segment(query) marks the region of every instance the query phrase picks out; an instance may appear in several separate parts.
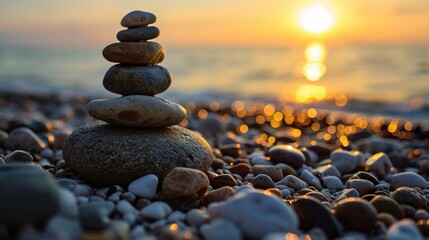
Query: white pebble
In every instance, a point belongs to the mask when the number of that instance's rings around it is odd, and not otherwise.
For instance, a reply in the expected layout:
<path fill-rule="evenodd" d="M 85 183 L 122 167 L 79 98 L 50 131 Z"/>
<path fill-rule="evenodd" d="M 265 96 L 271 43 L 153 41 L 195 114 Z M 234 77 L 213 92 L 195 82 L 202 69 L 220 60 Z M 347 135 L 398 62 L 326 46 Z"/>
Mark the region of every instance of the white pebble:
<path fill-rule="evenodd" d="M 151 199 L 155 196 L 158 184 L 158 180 L 159 181 L 157 176 L 153 174 L 149 174 L 134 181 L 128 186 L 128 191 L 136 195 L 137 196 L 144 198 Z"/>
<path fill-rule="evenodd" d="M 210 204 L 208 208 L 209 215 L 212 220 L 221 218 L 230 220 L 236 224 L 245 237 L 260 239 L 266 234 L 270 232 L 278 231 L 293 232 L 297 231 L 298 223 L 298 219 L 294 211 L 286 204 L 285 204 L 277 197 L 266 195 L 261 191 L 255 191 L 253 192 L 241 192 L 236 194 L 227 200 L 222 202 Z"/>

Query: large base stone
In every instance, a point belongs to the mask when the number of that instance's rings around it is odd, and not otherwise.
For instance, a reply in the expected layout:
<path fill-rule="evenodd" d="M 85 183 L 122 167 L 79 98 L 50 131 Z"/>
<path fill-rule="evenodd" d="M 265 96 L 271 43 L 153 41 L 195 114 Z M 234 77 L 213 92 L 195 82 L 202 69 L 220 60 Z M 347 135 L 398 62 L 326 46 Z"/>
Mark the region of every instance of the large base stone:
<path fill-rule="evenodd" d="M 100 121 L 96 121 L 85 125 L 75 130 L 68 138 L 63 149 L 63 156 L 68 165 L 83 179 L 98 186 L 106 186 L 116 184 L 126 186 L 134 180 L 148 174 L 155 174 L 162 180 L 169 171 L 176 167 L 186 167 L 206 171 L 211 165 L 213 158 L 212 150 L 207 142 L 198 134 L 177 125 L 161 129 L 149 129 L 117 126 L 108 124 Z"/>

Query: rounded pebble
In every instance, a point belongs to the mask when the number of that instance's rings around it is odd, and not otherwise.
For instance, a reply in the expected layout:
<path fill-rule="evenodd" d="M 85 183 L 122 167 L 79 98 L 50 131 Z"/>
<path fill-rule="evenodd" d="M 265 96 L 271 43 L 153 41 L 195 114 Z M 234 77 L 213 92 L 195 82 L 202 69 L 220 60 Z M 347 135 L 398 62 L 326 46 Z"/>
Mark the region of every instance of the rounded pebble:
<path fill-rule="evenodd" d="M 170 199 L 168 198 L 193 197 L 200 197 L 204 195 L 208 190 L 209 182 L 208 177 L 201 171 L 193 169 L 180 167 L 176 167 L 167 174 L 164 179 L 162 183 L 162 193 L 165 198 Z"/>
<path fill-rule="evenodd" d="M 148 198 L 146 199 L 151 199 L 155 196 L 158 184 L 158 178 L 156 175 L 152 174 L 148 174 L 148 175 L 142 177 L 132 182 L 128 187 L 128 191 L 134 194 L 139 197 Z"/>
<path fill-rule="evenodd" d="M 118 43 L 113 43 L 105 47 L 103 51 L 103 55 L 105 59 L 111 62 L 119 63 L 123 64 L 144 65 L 154 65 L 162 62 L 165 56 L 165 51 L 163 47 L 159 44 L 155 42 L 120 42 Z"/>
<path fill-rule="evenodd" d="M 178 104 L 161 98 L 141 95 L 131 95 L 118 98 L 110 99 L 101 99 L 93 100 L 87 104 L 88 113 L 96 119 L 104 121 L 115 125 L 126 126 L 150 128 L 165 127 L 174 125 L 179 123 L 186 117 L 186 110 Z"/>
<path fill-rule="evenodd" d="M 133 181 L 144 175 L 151 174 L 155 174 L 161 181 L 169 171 L 176 167 L 188 167 L 197 169 L 207 171 L 210 166 L 213 159 L 212 150 L 206 141 L 199 135 L 187 129 L 177 126 L 161 129 L 126 128 L 126 127 L 115 126 L 100 122 L 93 122 L 79 128 L 72 133 L 65 144 L 63 152 L 66 163 L 72 169 L 81 177 L 91 183 L 98 186 L 107 186 L 115 184 L 119 184 L 123 186 L 127 186 Z"/>
<path fill-rule="evenodd" d="M 103 80 L 103 85 L 105 89 L 111 92 L 127 96 L 128 95 L 147 95 L 152 96 L 163 92 L 168 89 L 172 81 L 172 75 L 167 69 L 161 66 L 138 66 L 117 64 L 111 67 L 106 73 Z"/>
<path fill-rule="evenodd" d="M 121 22 L 121 26 L 129 28 L 145 26 L 146 25 L 156 22 L 156 16 L 153 14 L 149 12 L 139 11 L 138 9 L 127 14 L 122 18 Z"/>
<path fill-rule="evenodd" d="M 160 31 L 157 27 L 153 26 L 146 26 L 148 27 L 144 27 L 132 28 L 119 31 L 116 36 L 117 38 L 120 42 L 132 42 L 145 41 L 159 37 Z"/>

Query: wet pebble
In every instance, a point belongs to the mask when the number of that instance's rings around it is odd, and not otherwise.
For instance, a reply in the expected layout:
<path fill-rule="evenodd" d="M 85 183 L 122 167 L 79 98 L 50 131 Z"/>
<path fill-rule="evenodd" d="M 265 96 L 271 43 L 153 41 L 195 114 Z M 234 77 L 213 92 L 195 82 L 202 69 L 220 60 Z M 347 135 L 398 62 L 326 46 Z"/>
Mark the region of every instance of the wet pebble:
<path fill-rule="evenodd" d="M 289 165 L 295 169 L 297 169 L 303 165 L 305 161 L 305 157 L 303 153 L 299 150 L 289 145 L 278 145 L 271 148 L 270 147 L 269 153 L 271 161 L 275 163 L 285 163 Z"/>

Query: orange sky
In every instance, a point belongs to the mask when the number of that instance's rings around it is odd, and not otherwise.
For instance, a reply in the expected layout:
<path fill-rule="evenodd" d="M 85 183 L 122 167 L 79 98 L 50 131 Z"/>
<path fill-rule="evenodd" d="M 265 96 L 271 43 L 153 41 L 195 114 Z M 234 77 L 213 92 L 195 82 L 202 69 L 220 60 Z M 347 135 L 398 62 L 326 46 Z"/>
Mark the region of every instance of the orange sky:
<path fill-rule="evenodd" d="M 254 0 L 178 1 L 167 0 L 147 1 L 123 0 L 80 0 L 68 1 L 28 0 L 14 1 L 0 0 L 0 46 L 34 46 L 53 47 L 104 46 L 108 43 L 116 41 L 115 35 L 121 28 L 119 22 L 123 15 L 132 10 L 137 9 L 151 11 L 157 15 L 158 21 L 154 24 L 162 30 L 158 41 L 166 47 L 212 46 L 275 47 L 302 45 L 314 39 L 320 39 L 332 45 L 345 44 L 377 44 L 390 45 L 429 44 L 429 1 L 419 0 L 388 0 L 366 1 L 351 0 L 345 1 L 313 1 L 309 0 L 295 1 L 274 0 L 258 1 Z M 303 31 L 297 21 L 299 11 L 314 3 L 324 4 L 332 13 L 335 20 L 333 27 L 321 36 L 314 36 Z"/>

